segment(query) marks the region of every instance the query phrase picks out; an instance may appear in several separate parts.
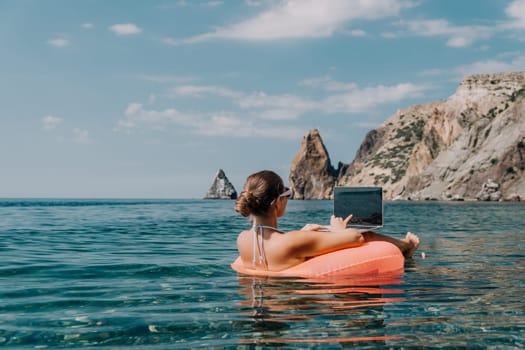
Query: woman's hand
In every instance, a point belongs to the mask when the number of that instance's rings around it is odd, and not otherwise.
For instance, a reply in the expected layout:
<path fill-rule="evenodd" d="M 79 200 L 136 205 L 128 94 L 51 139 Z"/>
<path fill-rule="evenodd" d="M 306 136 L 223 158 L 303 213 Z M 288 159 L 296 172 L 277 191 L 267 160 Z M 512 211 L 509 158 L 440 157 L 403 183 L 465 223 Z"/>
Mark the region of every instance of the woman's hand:
<path fill-rule="evenodd" d="M 327 227 L 317 224 L 307 224 L 300 230 L 303 231 L 314 231 L 325 230 L 326 228 Z"/>
<path fill-rule="evenodd" d="M 333 214 L 330 219 L 330 229 L 334 231 L 347 229 L 347 225 L 350 221 L 353 215 L 351 213 L 347 218 L 343 220 L 341 217 L 335 217 Z"/>

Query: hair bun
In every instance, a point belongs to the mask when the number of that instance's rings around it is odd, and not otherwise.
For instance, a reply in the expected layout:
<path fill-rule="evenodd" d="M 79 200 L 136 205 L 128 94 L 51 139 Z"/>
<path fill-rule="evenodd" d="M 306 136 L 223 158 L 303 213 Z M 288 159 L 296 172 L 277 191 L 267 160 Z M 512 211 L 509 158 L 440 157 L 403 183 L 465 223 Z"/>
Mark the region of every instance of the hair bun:
<path fill-rule="evenodd" d="M 247 191 L 246 194 L 248 202 L 251 208 L 255 208 L 259 206 L 260 202 L 260 201 L 251 191 Z"/>
<path fill-rule="evenodd" d="M 239 196 L 235 203 L 235 210 L 241 214 L 242 216 L 247 217 L 252 213 L 254 209 L 258 207 L 261 201 L 250 191 L 242 191 Z"/>
<path fill-rule="evenodd" d="M 248 177 L 243 187 L 243 189 L 235 204 L 235 210 L 245 217 L 252 215 L 267 215 L 272 204 L 282 191 L 284 187 L 282 180 L 274 171 L 264 170 L 253 174 Z"/>

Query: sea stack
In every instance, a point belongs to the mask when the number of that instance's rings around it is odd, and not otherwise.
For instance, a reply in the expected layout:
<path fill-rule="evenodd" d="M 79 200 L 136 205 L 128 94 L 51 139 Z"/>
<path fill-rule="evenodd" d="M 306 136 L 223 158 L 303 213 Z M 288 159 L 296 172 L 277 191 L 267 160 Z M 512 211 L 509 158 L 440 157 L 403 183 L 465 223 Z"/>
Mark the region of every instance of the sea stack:
<path fill-rule="evenodd" d="M 213 182 L 210 188 L 203 199 L 237 199 L 237 193 L 234 187 L 228 179 L 222 169 L 219 169 L 213 180 Z"/>
<path fill-rule="evenodd" d="M 317 130 L 310 130 L 303 139 L 300 150 L 292 161 L 290 173 L 290 185 L 295 191 L 294 199 L 332 199 L 334 186 L 382 186 L 384 200 L 441 200 L 460 201 L 469 200 L 492 201 L 519 201 L 525 199 L 525 72 L 469 75 L 465 77 L 454 94 L 444 100 L 412 106 L 398 111 L 377 128 L 367 133 L 351 164 L 338 163 L 337 170 L 331 165 L 330 158 Z"/>
<path fill-rule="evenodd" d="M 290 186 L 294 191 L 294 199 L 331 199 L 333 194 L 333 189 L 337 175 L 337 171 L 332 167 L 329 155 L 317 129 L 312 129 L 303 137 L 300 149 L 293 159 L 289 177 Z"/>

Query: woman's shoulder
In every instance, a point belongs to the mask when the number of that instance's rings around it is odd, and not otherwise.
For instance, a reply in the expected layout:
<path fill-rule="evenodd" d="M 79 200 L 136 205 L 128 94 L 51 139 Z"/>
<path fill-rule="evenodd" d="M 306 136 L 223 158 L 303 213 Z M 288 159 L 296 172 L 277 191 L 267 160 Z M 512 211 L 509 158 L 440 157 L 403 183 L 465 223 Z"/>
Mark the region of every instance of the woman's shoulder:
<path fill-rule="evenodd" d="M 254 233 L 253 232 L 252 230 L 244 230 L 240 232 L 237 238 L 237 241 L 244 239 L 248 236 L 249 236 Z"/>

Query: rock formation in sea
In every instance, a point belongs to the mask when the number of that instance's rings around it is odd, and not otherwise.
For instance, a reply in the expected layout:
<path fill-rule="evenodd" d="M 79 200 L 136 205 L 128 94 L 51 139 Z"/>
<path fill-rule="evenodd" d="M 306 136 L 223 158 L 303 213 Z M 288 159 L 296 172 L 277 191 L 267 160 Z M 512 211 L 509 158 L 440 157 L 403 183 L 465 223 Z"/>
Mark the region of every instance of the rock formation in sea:
<path fill-rule="evenodd" d="M 207 199 L 237 199 L 237 193 L 234 187 L 228 179 L 222 169 L 219 169 L 213 180 L 212 184 L 210 188 L 206 194 L 204 198 Z"/>
<path fill-rule="evenodd" d="M 387 119 L 380 127 L 367 133 L 352 163 L 340 165 L 338 175 L 334 174 L 331 164 L 325 162 L 320 169 L 304 169 L 310 179 L 323 179 L 326 184 L 330 183 L 329 177 L 332 173 L 335 185 L 346 186 L 383 186 L 385 199 L 441 200 L 519 200 L 525 196 L 525 71 L 516 73 L 480 74 L 466 76 L 452 96 L 445 100 L 406 108 Z M 297 167 L 294 160 L 290 177 L 298 178 Z M 314 197 L 309 197 L 309 192 L 305 192 L 304 199 L 319 198 L 319 190 Z M 322 193 L 327 200 L 332 193 L 325 188 Z M 301 158 L 306 159 L 310 157 L 308 150 Z M 329 159 L 327 152 L 324 159 Z"/>
<path fill-rule="evenodd" d="M 329 155 L 322 140 L 318 130 L 314 129 L 309 131 L 307 135 L 303 137 L 299 151 L 295 156 L 292 162 L 289 179 L 290 185 L 294 190 L 294 199 L 324 199 L 331 198 L 335 182 L 337 175 L 337 171 L 332 167 Z"/>

